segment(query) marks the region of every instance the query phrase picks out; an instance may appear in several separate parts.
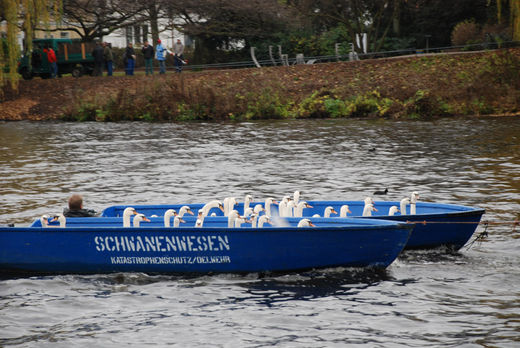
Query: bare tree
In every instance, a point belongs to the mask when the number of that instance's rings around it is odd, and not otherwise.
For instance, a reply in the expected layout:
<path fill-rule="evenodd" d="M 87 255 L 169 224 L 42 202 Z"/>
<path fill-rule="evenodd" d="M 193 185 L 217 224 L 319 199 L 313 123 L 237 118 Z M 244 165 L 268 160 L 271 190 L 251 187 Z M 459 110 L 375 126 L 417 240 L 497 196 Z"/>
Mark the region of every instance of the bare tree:
<path fill-rule="evenodd" d="M 80 35 L 84 41 L 90 41 L 96 38 L 100 38 L 111 33 L 116 30 L 130 25 L 143 22 L 146 18 L 143 13 L 149 3 L 145 2 L 118 0 L 63 0 L 63 16 L 61 30 L 69 30 L 74 31 Z"/>

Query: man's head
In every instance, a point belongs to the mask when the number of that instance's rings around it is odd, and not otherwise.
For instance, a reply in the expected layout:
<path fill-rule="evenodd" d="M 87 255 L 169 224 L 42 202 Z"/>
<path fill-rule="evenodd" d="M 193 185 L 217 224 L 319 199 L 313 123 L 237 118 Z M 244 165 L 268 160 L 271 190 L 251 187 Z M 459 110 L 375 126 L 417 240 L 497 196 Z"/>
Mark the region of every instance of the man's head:
<path fill-rule="evenodd" d="M 158 44 L 161 44 L 161 40 L 159 38 L 157 41 Z"/>
<path fill-rule="evenodd" d="M 177 39 L 177 43 L 180 44 L 181 44 L 181 40 L 179 39 Z"/>
<path fill-rule="evenodd" d="M 73 194 L 69 199 L 68 203 L 69 205 L 69 209 L 74 210 L 78 210 L 82 209 L 83 204 L 83 200 L 81 195 L 77 194 Z"/>
<path fill-rule="evenodd" d="M 144 45 L 147 46 L 149 45 L 149 43 L 146 39 L 146 41 L 144 41 Z"/>

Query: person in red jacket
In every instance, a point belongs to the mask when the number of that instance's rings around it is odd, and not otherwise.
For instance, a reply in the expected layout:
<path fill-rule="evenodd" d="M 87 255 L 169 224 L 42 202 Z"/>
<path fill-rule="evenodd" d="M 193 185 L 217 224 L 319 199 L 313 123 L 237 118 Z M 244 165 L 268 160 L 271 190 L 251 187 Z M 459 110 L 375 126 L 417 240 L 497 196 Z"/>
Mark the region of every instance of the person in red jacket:
<path fill-rule="evenodd" d="M 51 78 L 56 78 L 57 74 L 57 59 L 54 51 L 51 47 L 47 46 L 46 46 L 44 50 L 44 51 L 47 55 L 47 60 L 48 60 L 51 72 Z"/>

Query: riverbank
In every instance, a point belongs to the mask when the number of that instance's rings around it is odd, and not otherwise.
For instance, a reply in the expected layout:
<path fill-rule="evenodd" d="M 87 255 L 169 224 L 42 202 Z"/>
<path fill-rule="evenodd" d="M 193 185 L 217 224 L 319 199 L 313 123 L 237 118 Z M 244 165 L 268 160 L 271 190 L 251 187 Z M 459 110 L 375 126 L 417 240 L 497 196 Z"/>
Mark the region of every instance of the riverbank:
<path fill-rule="evenodd" d="M 157 121 L 210 120 L 236 120 L 282 118 L 367 117 L 417 118 L 465 115 L 520 115 L 520 48 L 474 53 L 426 56 L 306 65 L 195 72 L 172 73 L 150 77 L 141 75 L 131 76 L 64 78 L 52 80 L 34 79 L 30 81 L 20 81 L 19 92 L 5 91 L 4 101 L 0 103 L 0 120 L 85 120 L 108 121 L 136 120 Z"/>

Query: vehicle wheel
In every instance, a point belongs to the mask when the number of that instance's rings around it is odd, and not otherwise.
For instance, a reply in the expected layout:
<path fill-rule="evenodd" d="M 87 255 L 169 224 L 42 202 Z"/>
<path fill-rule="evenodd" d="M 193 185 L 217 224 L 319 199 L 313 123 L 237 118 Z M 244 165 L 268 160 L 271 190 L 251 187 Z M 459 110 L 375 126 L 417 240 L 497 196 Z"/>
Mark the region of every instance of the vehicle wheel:
<path fill-rule="evenodd" d="M 81 68 L 80 67 L 77 67 L 73 68 L 73 69 L 71 73 L 72 76 L 76 78 L 81 77 L 83 73 Z"/>
<path fill-rule="evenodd" d="M 33 75 L 31 71 L 30 71 L 26 68 L 25 68 L 20 71 L 22 72 L 20 72 L 23 78 L 23 79 L 27 80 L 31 80 L 33 77 Z"/>

